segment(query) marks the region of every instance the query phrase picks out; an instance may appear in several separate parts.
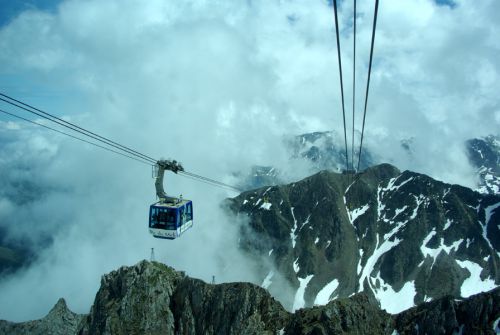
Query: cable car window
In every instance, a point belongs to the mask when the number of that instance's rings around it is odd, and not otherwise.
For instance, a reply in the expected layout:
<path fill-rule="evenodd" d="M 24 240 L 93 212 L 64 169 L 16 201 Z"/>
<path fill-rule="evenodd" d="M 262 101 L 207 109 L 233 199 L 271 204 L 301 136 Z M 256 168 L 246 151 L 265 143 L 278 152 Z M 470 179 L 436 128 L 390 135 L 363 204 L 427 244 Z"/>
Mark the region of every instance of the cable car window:
<path fill-rule="evenodd" d="M 186 219 L 187 221 L 191 221 L 193 217 L 192 212 L 192 203 L 188 203 L 186 206 Z"/>
<path fill-rule="evenodd" d="M 151 210 L 151 214 L 150 227 L 154 228 L 158 227 L 160 223 L 159 220 L 159 209 L 153 207 Z"/>
<path fill-rule="evenodd" d="M 186 221 L 186 210 L 185 206 L 179 208 L 180 225 L 183 225 Z"/>
<path fill-rule="evenodd" d="M 162 209 L 162 220 L 161 218 L 162 223 L 166 226 L 166 229 L 172 230 L 176 229 L 176 213 L 175 209 L 172 209 L 168 208 L 166 209 Z"/>

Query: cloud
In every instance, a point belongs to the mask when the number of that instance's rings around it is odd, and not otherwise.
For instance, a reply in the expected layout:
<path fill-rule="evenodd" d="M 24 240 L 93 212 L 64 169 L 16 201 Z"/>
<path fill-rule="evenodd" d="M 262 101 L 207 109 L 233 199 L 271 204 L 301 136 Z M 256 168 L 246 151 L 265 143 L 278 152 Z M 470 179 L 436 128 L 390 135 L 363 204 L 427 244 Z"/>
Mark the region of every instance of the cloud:
<path fill-rule="evenodd" d="M 226 182 L 235 182 L 231 174 L 257 164 L 293 169 L 281 144 L 285 135 L 333 129 L 340 132 L 342 121 L 332 8 L 324 1 L 255 1 L 243 3 L 231 1 L 75 1 L 64 1 L 52 12 L 28 10 L 0 29 L 0 90 L 154 157 L 174 158 L 182 162 L 188 171 Z M 150 237 L 146 229 L 148 207 L 155 199 L 149 167 L 10 119 L 0 118 L 0 184 L 0 224 L 8 228 L 10 240 L 23 239 L 39 250 L 39 260 L 29 268 L 0 282 L 0 317 L 18 321 L 43 316 L 61 295 L 67 298 L 70 308 L 87 313 L 103 272 L 149 257 L 152 246 L 158 259 L 205 280 L 256 280 L 252 262 L 239 253 L 237 246 L 238 225 L 220 211 L 219 203 L 231 193 L 170 174 L 166 176 L 166 190 L 194 200 L 196 226 L 179 241 L 159 241 Z M 429 0 L 401 1 L 381 1 L 367 118 L 366 145 L 371 151 L 403 168 L 419 171 L 443 180 L 472 185 L 471 172 L 461 145 L 465 139 L 498 131 L 500 109 L 495 88 L 499 86 L 499 24 L 495 18 L 499 5 L 496 1 L 456 1 L 455 6 L 440 6 Z M 373 10 L 372 2 L 359 3 L 356 120 L 360 128 Z M 352 53 L 351 4 L 343 1 L 340 10 L 346 102 L 346 111 L 350 111 Z M 400 148 L 400 139 L 414 138 L 412 156 Z"/>

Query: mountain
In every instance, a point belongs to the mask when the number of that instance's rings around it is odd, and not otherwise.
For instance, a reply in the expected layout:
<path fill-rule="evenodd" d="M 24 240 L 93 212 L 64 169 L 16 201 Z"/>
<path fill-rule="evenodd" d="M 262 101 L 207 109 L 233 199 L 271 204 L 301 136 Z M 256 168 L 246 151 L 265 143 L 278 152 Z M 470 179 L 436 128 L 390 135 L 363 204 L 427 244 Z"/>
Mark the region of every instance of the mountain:
<path fill-rule="evenodd" d="M 323 170 L 339 172 L 346 168 L 346 160 L 344 138 L 338 133 L 333 131 L 307 133 L 284 138 L 284 147 L 291 160 L 303 160 L 310 163 L 309 174 L 313 174 Z M 479 181 L 477 191 L 489 194 L 500 194 L 500 136 L 490 135 L 483 138 L 478 138 L 467 140 L 464 145 L 470 164 L 476 169 Z M 244 177 L 240 176 L 243 181 L 239 185 L 242 189 L 247 190 L 258 188 L 270 185 L 280 185 L 286 180 L 284 171 L 280 171 L 272 167 L 254 166 L 250 174 Z M 360 171 L 364 170 L 381 162 L 391 160 L 389 156 L 381 157 L 365 147 L 361 156 Z M 414 154 L 414 145 L 417 140 L 414 136 L 400 140 L 401 147 L 411 161 Z M 354 156 L 357 157 L 359 151 L 355 150 Z M 351 156 L 350 148 L 347 153 Z M 356 136 L 360 136 L 359 131 Z"/>
<path fill-rule="evenodd" d="M 287 141 L 289 150 L 292 152 L 292 158 L 305 158 L 309 160 L 313 163 L 313 168 L 315 172 L 323 170 L 330 170 L 339 172 L 345 169 L 346 165 L 345 144 L 344 138 L 334 131 L 327 131 L 325 132 L 316 132 L 299 135 L 291 138 Z M 374 164 L 374 159 L 369 151 L 365 149 L 361 158 L 360 169 L 363 170 Z M 351 149 L 348 148 L 349 158 L 351 155 Z M 355 151 L 354 154 L 356 158 L 359 151 Z"/>
<path fill-rule="evenodd" d="M 346 157 L 345 152 L 344 139 L 341 135 L 334 131 L 326 131 L 322 132 L 313 132 L 284 138 L 284 148 L 291 162 L 296 161 L 304 161 L 309 163 L 308 175 L 324 170 L 339 172 L 346 169 Z M 283 184 L 288 178 L 286 177 L 287 171 L 281 171 L 274 167 L 270 166 L 253 166 L 249 174 L 234 174 L 240 181 L 238 187 L 244 190 L 249 190 L 271 185 L 276 185 Z M 366 147 L 361 158 L 360 169 L 365 169 L 373 165 L 378 161 Z M 357 157 L 359 151 L 355 150 L 355 157 Z M 348 153 L 351 157 L 351 148 Z"/>
<path fill-rule="evenodd" d="M 416 329 L 426 333 L 438 333 L 449 334 L 456 332 L 482 334 L 494 334 L 500 320 L 500 289 L 478 295 L 462 301 L 456 301 L 448 296 L 396 315 L 391 315 L 379 309 L 366 294 L 362 293 L 349 298 L 333 301 L 326 305 L 289 313 L 261 287 L 248 283 L 230 283 L 214 285 L 197 280 L 160 263 L 143 261 L 134 266 L 121 268 L 104 276 L 89 315 L 79 315 L 68 310 L 63 299 L 59 301 L 49 314 L 44 319 L 20 323 L 0 321 L 0 334 L 165 334 L 220 334 L 288 334 L 414 334 Z"/>
<path fill-rule="evenodd" d="M 464 298 L 476 293 L 492 289 L 500 284 L 500 196 L 479 193 L 461 186 L 442 183 L 422 174 L 406 171 L 402 172 L 387 163 L 370 168 L 355 176 L 323 171 L 296 183 L 258 189 L 228 200 L 227 206 L 234 215 L 248 219 L 248 224 L 242 227 L 240 245 L 249 254 L 263 259 L 261 271 L 262 284 L 288 308 L 293 309 L 325 304 L 331 300 L 348 297 L 363 291 L 380 303 L 381 307 L 389 312 L 396 313 L 424 302 L 432 301 L 448 295 L 459 298 Z"/>
<path fill-rule="evenodd" d="M 490 135 L 484 138 L 467 140 L 466 147 L 470 163 L 477 169 L 480 181 L 478 191 L 482 193 L 491 194 L 500 194 L 500 136 Z"/>

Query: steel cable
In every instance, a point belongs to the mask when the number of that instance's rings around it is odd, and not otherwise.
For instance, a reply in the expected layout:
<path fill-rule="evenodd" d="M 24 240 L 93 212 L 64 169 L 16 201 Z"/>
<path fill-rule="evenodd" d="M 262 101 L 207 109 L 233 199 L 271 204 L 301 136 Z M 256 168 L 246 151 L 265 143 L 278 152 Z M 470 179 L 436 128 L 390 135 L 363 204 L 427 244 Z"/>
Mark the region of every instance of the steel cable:
<path fill-rule="evenodd" d="M 372 33 L 369 64 L 367 83 L 366 89 L 364 109 L 362 128 L 361 136 L 360 145 L 358 156 L 358 171 L 360 167 L 363 141 L 365 125 L 365 121 L 367 108 L 369 89 L 371 73 L 373 54 L 374 45 L 375 39 L 376 26 L 378 13 L 378 8 L 379 0 L 376 0 L 375 5 Z"/>

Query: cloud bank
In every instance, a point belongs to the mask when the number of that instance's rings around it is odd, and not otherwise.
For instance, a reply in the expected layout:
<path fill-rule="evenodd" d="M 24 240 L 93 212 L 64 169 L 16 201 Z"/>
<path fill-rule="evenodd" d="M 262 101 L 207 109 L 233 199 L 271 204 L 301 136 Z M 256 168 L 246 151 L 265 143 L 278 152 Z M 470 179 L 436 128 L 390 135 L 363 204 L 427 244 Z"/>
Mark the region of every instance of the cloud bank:
<path fill-rule="evenodd" d="M 0 29 L 0 90 L 154 157 L 174 158 L 182 162 L 188 171 L 230 183 L 233 172 L 246 169 L 253 164 L 272 165 L 286 171 L 290 163 L 282 145 L 282 136 L 333 129 L 342 132 L 338 73 L 332 8 L 324 1 L 148 1 L 63 1 L 54 12 L 31 10 L 23 12 Z M 234 194 L 173 175 L 166 176 L 166 191 L 193 199 L 195 206 L 195 228 L 178 241 L 158 241 L 147 235 L 147 207 L 156 199 L 149 167 L 2 116 L 0 120 L 0 225 L 8 230 L 8 238 L 28 244 L 39 250 L 39 258 L 31 267 L 0 281 L 0 319 L 25 320 L 43 316 L 61 295 L 75 312 L 88 312 L 103 272 L 150 257 L 150 248 L 154 246 L 157 259 L 207 281 L 247 280 L 256 282 L 254 267 L 259 266 L 238 253 L 238 223 L 227 218 L 219 207 L 220 201 Z M 474 182 L 462 145 L 463 140 L 499 131 L 500 111 L 497 89 L 500 79 L 498 1 L 456 1 L 454 6 L 443 6 L 429 0 L 386 0 L 380 6 L 365 140 L 369 149 L 401 168 L 422 172 L 442 180 L 471 186 Z M 374 3 L 365 0 L 358 5 L 357 107 L 362 107 Z M 343 1 L 340 10 L 344 69 L 352 68 L 352 4 Z M 352 77 L 348 69 L 344 73 L 346 92 L 346 111 L 350 111 Z M 411 156 L 401 148 L 400 140 L 413 138 Z M 357 125 L 361 127 L 361 108 L 357 108 Z"/>

